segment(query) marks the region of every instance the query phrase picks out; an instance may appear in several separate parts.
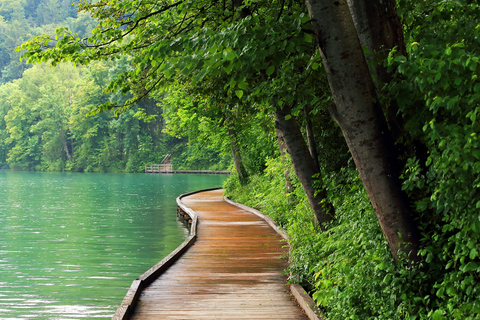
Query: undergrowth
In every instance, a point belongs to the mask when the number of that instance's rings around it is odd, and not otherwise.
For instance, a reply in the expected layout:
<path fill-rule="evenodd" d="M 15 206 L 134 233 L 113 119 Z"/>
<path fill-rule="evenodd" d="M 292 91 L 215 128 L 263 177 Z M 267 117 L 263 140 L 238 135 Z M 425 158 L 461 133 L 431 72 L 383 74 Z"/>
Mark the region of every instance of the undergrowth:
<path fill-rule="evenodd" d="M 323 177 L 323 184 L 328 194 L 328 199 L 335 207 L 335 219 L 324 234 L 315 228 L 313 213 L 298 181 L 293 180 L 293 192 L 286 192 L 283 164 L 279 159 L 269 159 L 264 174 L 260 176 L 253 176 L 247 186 L 241 186 L 235 175 L 231 176 L 225 185 L 227 195 L 237 201 L 256 208 L 274 219 L 289 234 L 291 255 L 289 270 L 291 282 L 299 283 L 307 290 L 329 319 L 450 319 L 438 311 L 448 308 L 448 304 L 436 295 L 438 285 L 435 280 L 439 275 L 438 268 L 422 260 L 416 268 L 404 262 L 394 263 L 389 251 L 388 245 L 383 235 L 357 171 L 349 168 Z M 473 313 L 463 319 L 479 319 L 478 314 Z M 479 300 L 475 297 L 471 300 Z"/>

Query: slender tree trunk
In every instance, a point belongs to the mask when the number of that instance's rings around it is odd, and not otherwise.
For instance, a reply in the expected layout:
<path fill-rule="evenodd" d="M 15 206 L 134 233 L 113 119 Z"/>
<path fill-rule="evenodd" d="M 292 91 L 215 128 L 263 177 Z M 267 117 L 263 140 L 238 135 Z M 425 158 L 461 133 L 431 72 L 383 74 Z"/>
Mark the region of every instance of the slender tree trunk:
<path fill-rule="evenodd" d="M 302 134 L 299 125 L 295 119 L 291 114 L 291 108 L 285 105 L 282 108 L 276 105 L 275 118 L 275 126 L 281 133 L 284 139 L 293 164 L 294 171 L 306 193 L 309 203 L 313 210 L 317 221 L 323 231 L 326 230 L 325 224 L 332 220 L 332 216 L 323 206 L 322 201 L 326 203 L 326 198 L 324 192 L 316 192 L 314 184 L 315 179 L 314 176 L 319 173 L 311 156 L 307 145 Z"/>
<path fill-rule="evenodd" d="M 306 117 L 306 132 L 308 144 L 310 152 L 310 153 L 315 164 L 316 168 L 317 171 L 320 172 L 320 167 L 318 159 L 318 153 L 315 141 L 312 123 L 310 117 L 309 118 L 310 111 L 311 111 L 309 106 L 305 106 L 304 110 Z"/>
<path fill-rule="evenodd" d="M 62 129 L 64 128 L 60 128 L 60 136 L 64 150 L 69 161 L 72 162 L 73 162 L 73 159 L 71 155 L 70 154 L 66 139 L 64 130 Z"/>
<path fill-rule="evenodd" d="M 284 170 L 284 175 L 286 183 L 286 190 L 288 193 L 292 192 L 292 187 L 290 170 L 285 159 L 287 151 L 287 147 L 281 131 L 276 127 L 275 129 L 279 146 L 280 154 Z"/>
<path fill-rule="evenodd" d="M 416 260 L 418 246 L 417 231 L 411 219 L 406 199 L 401 190 L 396 163 L 397 159 L 391 155 L 395 153 L 395 147 L 389 133 L 376 93 L 376 89 L 371 77 L 357 34 L 349 8 L 346 0 L 329 1 L 325 0 L 306 0 L 307 5 L 319 46 L 321 56 L 335 103 L 331 109 L 332 116 L 340 126 L 387 241 L 391 249 L 394 259 L 398 259 L 400 250 L 408 254 L 410 259 Z"/>
<path fill-rule="evenodd" d="M 70 139 L 71 147 L 71 152 L 72 160 L 75 156 L 74 143 L 73 135 Z"/>
<path fill-rule="evenodd" d="M 68 64 L 66 65 L 67 71 L 68 86 L 69 102 L 69 110 L 72 110 L 72 106 L 71 108 L 72 102 L 72 92 L 70 82 L 70 74 Z M 74 154 L 74 147 L 73 138 L 72 136 L 70 140 L 71 144 L 71 155 L 69 158 L 71 162 L 73 162 Z M 68 157 L 68 148 L 66 148 L 66 151 Z M 65 141 L 64 148 L 66 144 L 66 142 Z M 70 119 L 71 115 L 71 113 L 69 116 Z"/>
<path fill-rule="evenodd" d="M 235 167 L 241 183 L 242 184 L 246 183 L 248 178 L 247 172 L 244 166 L 241 156 L 240 149 L 238 145 L 237 138 L 237 134 L 235 130 L 232 125 L 229 125 L 228 130 L 228 132 L 231 144 L 231 149 Z"/>

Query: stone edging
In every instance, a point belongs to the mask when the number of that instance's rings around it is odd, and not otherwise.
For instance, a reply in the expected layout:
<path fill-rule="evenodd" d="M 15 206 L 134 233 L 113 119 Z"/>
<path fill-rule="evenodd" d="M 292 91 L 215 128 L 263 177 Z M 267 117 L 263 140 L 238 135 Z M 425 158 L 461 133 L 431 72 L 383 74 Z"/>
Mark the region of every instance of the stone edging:
<path fill-rule="evenodd" d="M 133 310 L 143 289 L 146 287 L 163 273 L 180 257 L 187 251 L 196 238 L 197 217 L 196 213 L 185 205 L 181 200 L 183 197 L 205 191 L 216 190 L 221 188 L 213 188 L 209 189 L 205 189 L 183 194 L 176 198 L 177 205 L 186 213 L 189 215 L 192 221 L 190 228 L 190 236 L 185 241 L 166 257 L 148 270 L 135 280 L 133 282 L 123 300 L 121 304 L 112 318 L 112 320 L 126 320 L 130 319 Z"/>
<path fill-rule="evenodd" d="M 310 320 L 324 320 L 325 318 L 320 309 L 318 308 L 313 300 L 300 285 L 291 283 L 290 286 L 290 290 L 294 296 L 298 303 L 302 308 Z M 288 242 L 289 238 L 285 230 L 281 229 L 277 226 L 272 218 L 268 216 L 257 210 L 239 203 L 234 202 L 226 197 L 223 199 L 228 203 L 236 206 L 242 209 L 250 212 L 256 215 L 267 222 L 274 230 Z"/>

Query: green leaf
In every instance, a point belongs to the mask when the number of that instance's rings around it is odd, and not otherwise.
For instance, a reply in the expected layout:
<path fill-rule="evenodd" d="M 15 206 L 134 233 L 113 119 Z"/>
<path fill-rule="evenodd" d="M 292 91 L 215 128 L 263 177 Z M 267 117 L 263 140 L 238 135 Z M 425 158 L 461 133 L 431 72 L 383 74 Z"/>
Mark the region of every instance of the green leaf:
<path fill-rule="evenodd" d="M 393 276 L 389 273 L 384 277 L 383 282 L 384 283 L 389 283 L 392 277 Z"/>
<path fill-rule="evenodd" d="M 477 200 L 476 207 L 477 209 L 480 208 L 480 199 L 478 202 Z"/>
<path fill-rule="evenodd" d="M 433 255 L 430 251 L 427 255 L 426 260 L 427 263 L 430 263 L 431 262 L 433 258 Z"/>
<path fill-rule="evenodd" d="M 473 260 L 474 259 L 478 256 L 478 252 L 476 248 L 472 248 L 469 255 L 469 258 Z"/>
<path fill-rule="evenodd" d="M 312 35 L 307 33 L 304 33 L 304 36 L 305 42 L 310 43 L 312 43 L 313 39 Z"/>
<path fill-rule="evenodd" d="M 301 15 L 300 13 L 301 22 L 303 23 L 307 23 L 310 19 L 310 17 L 309 16 L 304 14 L 303 12 Z"/>
<path fill-rule="evenodd" d="M 231 61 L 237 57 L 237 55 L 235 51 L 231 50 L 225 50 L 224 53 L 225 59 L 229 61 Z"/>
<path fill-rule="evenodd" d="M 231 89 L 233 89 L 237 83 L 235 79 L 232 77 L 230 80 L 230 85 Z"/>
<path fill-rule="evenodd" d="M 432 163 L 432 157 L 428 157 L 426 162 L 425 165 L 428 166 Z"/>
<path fill-rule="evenodd" d="M 292 116 L 290 115 L 286 115 L 285 118 L 285 120 L 290 120 Z"/>
<path fill-rule="evenodd" d="M 275 66 L 272 65 L 270 66 L 266 69 L 266 73 L 268 77 L 269 76 L 273 74 L 275 70 Z"/>
<path fill-rule="evenodd" d="M 465 265 L 460 267 L 460 270 L 463 272 L 467 272 L 475 270 L 479 269 L 478 268 L 478 263 L 472 261 L 470 262 L 469 262 Z M 447 292 L 448 294 L 448 291 Z"/>
<path fill-rule="evenodd" d="M 474 232 L 480 232 L 480 222 L 478 221 L 476 221 L 472 223 L 471 227 Z M 480 201 L 478 202 L 477 203 L 477 208 L 479 208 L 480 206 Z"/>
<path fill-rule="evenodd" d="M 445 289 L 444 287 L 440 287 L 439 290 L 438 289 L 436 293 L 437 297 L 442 298 L 444 295 Z"/>
<path fill-rule="evenodd" d="M 244 92 L 241 90 L 236 90 L 235 93 L 240 100 L 243 96 Z"/>
<path fill-rule="evenodd" d="M 244 81 L 240 81 L 238 84 L 238 88 L 244 90 L 247 88 L 248 83 Z"/>
<path fill-rule="evenodd" d="M 447 319 L 443 316 L 443 310 L 439 309 L 435 311 L 432 315 L 432 319 L 435 320 L 443 320 Z"/>

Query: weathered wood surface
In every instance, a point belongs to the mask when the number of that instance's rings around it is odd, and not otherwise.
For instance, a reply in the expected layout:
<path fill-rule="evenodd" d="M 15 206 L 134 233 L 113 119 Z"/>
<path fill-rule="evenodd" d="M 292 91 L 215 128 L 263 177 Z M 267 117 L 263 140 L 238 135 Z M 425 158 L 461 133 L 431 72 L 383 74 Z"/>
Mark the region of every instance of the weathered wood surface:
<path fill-rule="evenodd" d="M 199 220 L 195 244 L 172 266 L 156 280 L 143 290 L 133 313 L 132 319 L 232 319 L 308 319 L 302 310 L 292 298 L 286 283 L 286 276 L 282 275 L 286 267 L 288 251 L 283 240 L 266 222 L 255 215 L 240 208 L 227 203 L 222 198 L 222 190 L 213 190 L 192 195 L 181 199 L 185 204 L 197 213 Z"/>

